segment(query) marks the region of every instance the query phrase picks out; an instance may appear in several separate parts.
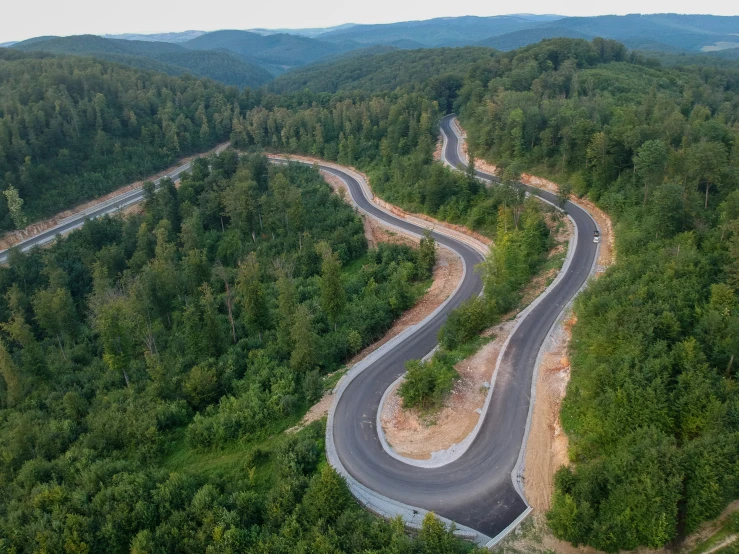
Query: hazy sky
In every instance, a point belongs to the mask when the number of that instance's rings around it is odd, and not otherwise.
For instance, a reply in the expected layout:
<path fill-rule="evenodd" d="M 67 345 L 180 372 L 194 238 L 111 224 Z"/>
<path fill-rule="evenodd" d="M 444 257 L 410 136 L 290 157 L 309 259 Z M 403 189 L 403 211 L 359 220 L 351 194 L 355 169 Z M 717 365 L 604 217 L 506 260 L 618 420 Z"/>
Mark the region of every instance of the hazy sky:
<path fill-rule="evenodd" d="M 710 13 L 720 15 L 739 15 L 735 0 L 707 0 L 697 3 L 692 0 L 624 0 L 617 2 L 598 2 L 582 0 L 566 0 L 562 2 L 539 0 L 520 0 L 516 2 L 492 2 L 488 0 L 428 0 L 412 2 L 407 0 L 278 0 L 271 1 L 205 2 L 198 0 L 127 0 L 121 1 L 79 0 L 4 0 L 0 17 L 0 43 L 44 35 L 147 33 L 190 30 L 245 29 L 258 27 L 275 28 L 323 27 L 346 23 L 381 23 L 449 16 L 472 15 L 486 16 L 510 13 L 556 13 L 566 15 L 599 15 L 605 13 Z"/>

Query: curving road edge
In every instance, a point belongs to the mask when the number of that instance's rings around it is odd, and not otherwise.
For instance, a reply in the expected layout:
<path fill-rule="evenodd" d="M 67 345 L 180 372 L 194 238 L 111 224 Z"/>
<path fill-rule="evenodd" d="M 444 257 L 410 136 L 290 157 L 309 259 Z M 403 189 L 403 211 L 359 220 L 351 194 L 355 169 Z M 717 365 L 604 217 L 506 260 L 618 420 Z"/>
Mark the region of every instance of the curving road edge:
<path fill-rule="evenodd" d="M 525 400 L 525 430 L 516 450 L 516 460 L 509 474 L 510 483 L 519 499 L 519 509 L 504 500 L 497 503 L 502 506 L 497 521 L 486 526 L 497 530 L 493 537 L 471 527 L 460 525 L 458 517 L 453 517 L 461 534 L 481 545 L 490 547 L 497 543 L 521 522 L 532 511 L 525 500 L 521 480 L 535 393 L 537 369 L 546 343 L 576 295 L 585 285 L 596 266 L 597 246 L 587 245 L 587 232 L 582 233 L 583 241 L 578 240 L 586 223 L 597 229 L 597 225 L 591 216 L 573 204 L 566 207 L 577 212 L 578 220 L 569 215 L 574 224 L 575 234 L 571 240 L 566 261 L 556 280 L 520 315 L 516 324 L 516 329 L 525 321 L 528 315 L 568 277 L 579 276 L 577 289 L 557 305 L 556 318 L 546 323 L 546 331 L 537 349 L 535 363 L 530 363 L 532 377 L 528 396 Z M 457 290 L 442 306 L 417 326 L 408 330 L 352 368 L 340 383 L 329 416 L 326 441 L 328 458 L 333 467 L 345 478 L 355 496 L 370 510 L 387 517 L 401 516 L 409 526 L 417 527 L 427 510 L 404 501 L 401 485 L 410 490 L 414 487 L 413 473 L 388 470 L 385 474 L 390 482 L 388 488 L 392 489 L 393 479 L 399 485 L 398 490 L 387 493 L 361 481 L 358 477 L 362 477 L 371 483 L 371 476 L 355 476 L 346 466 L 337 448 L 336 427 L 338 421 L 346 428 L 345 417 L 337 419 L 337 414 L 344 394 L 350 386 L 363 372 L 379 362 L 384 355 L 395 349 L 435 318 L 456 295 Z M 377 418 L 377 410 L 387 396 L 388 386 L 377 406 L 366 394 L 364 399 L 354 391 L 354 402 L 365 402 L 365 406 L 355 411 L 356 419 L 370 418 L 355 425 L 354 434 L 344 431 L 343 436 L 356 440 L 356 435 L 361 435 L 366 424 L 375 431 L 382 449 L 387 456 L 404 464 L 419 467 L 443 467 L 460 458 L 475 441 L 485 421 L 495 387 L 494 380 L 486 400 L 484 410 L 475 429 L 450 456 L 431 464 L 408 460 L 393 453 L 383 436 L 379 423 L 370 421 Z M 455 167 L 464 166 L 460 137 L 451 126 L 452 116 L 442 119 L 443 159 L 446 164 Z M 364 453 L 344 444 L 338 444 L 344 448 L 344 458 L 352 462 L 355 472 L 378 461 L 382 464 L 388 462 L 368 449 Z M 438 515 L 444 516 L 444 492 L 440 486 L 439 497 L 428 502 Z M 527 192 L 535 194 L 544 201 L 555 205 L 556 197 L 550 193 L 524 186 Z M 373 195 L 361 176 L 354 173 L 351 177 L 358 182 L 365 201 L 372 199 Z M 464 499 L 455 498 L 456 506 L 448 512 L 455 515 L 464 509 Z M 574 246 L 579 249 L 578 267 L 570 269 L 575 250 Z M 497 181 L 494 176 L 478 172 L 478 177 L 490 182 Z M 421 486 L 426 477 L 419 473 L 415 480 L 415 487 Z M 503 356 L 502 351 L 493 374 L 496 379 Z M 479 473 L 484 474 L 486 470 L 499 472 L 500 468 L 479 468 Z M 348 181 L 339 175 L 347 184 L 356 205 L 357 200 Z M 468 505 L 469 511 L 476 511 L 474 498 Z M 374 454 L 375 460 L 366 461 L 367 453 Z M 372 437 L 365 434 L 364 442 L 372 443 Z M 379 373 L 384 368 L 373 368 L 372 374 Z M 445 235 L 444 230 L 437 227 L 435 232 Z M 589 256 L 582 253 L 583 249 L 589 250 Z M 502 350 L 507 351 L 508 341 Z M 423 493 L 415 496 L 424 499 Z M 450 476 L 456 468 L 450 468 Z M 382 478 L 383 472 L 379 469 L 378 473 Z M 489 438 L 482 437 L 479 443 Z M 501 497 L 506 495 L 501 488 Z M 421 228 L 430 226 L 426 222 Z M 491 505 L 496 503 L 490 498 Z M 342 415 L 346 416 L 347 408 Z"/>
<path fill-rule="evenodd" d="M 326 449 L 329 462 L 345 479 L 354 496 L 368 509 L 384 517 L 401 517 L 408 526 L 418 528 L 427 512 L 432 511 L 444 522 L 455 525 L 457 535 L 488 547 L 497 543 L 530 513 L 521 485 L 525 450 L 535 395 L 536 373 L 546 341 L 595 269 L 597 249 L 587 237 L 597 224 L 585 210 L 569 203 L 566 207 L 575 225 L 576 234 L 571 241 L 567 261 L 557 278 L 518 319 L 519 333 L 512 332 L 497 362 L 493 381 L 477 428 L 458 456 L 437 467 L 416 468 L 388 454 L 389 445 L 382 443 L 375 419 L 382 395 L 403 371 L 404 360 L 421 357 L 434 348 L 436 333 L 450 311 L 464 300 L 481 292 L 482 284 L 471 268 L 487 254 L 487 246 L 465 234 L 412 216 L 399 217 L 378 203 L 361 174 L 337 164 L 293 160 L 312 165 L 343 180 L 358 210 L 401 232 L 419 237 L 424 229 L 431 229 L 438 244 L 454 251 L 463 261 L 464 273 L 455 291 L 431 314 L 420 323 L 407 329 L 350 369 L 337 386 L 336 396 L 329 413 L 326 437 Z M 136 189 L 67 218 L 54 227 L 15 245 L 22 251 L 50 242 L 58 235 L 80 227 L 88 219 L 112 213 L 143 199 L 142 189 Z M 454 168 L 466 166 L 459 135 L 451 115 L 441 120 L 444 163 Z M 520 185 L 528 192 L 554 205 L 556 197 L 551 193 Z M 174 178 L 191 167 L 188 162 L 166 176 Z M 477 171 L 477 177 L 489 182 L 498 181 L 494 176 Z M 289 158 L 270 155 L 273 163 L 285 163 Z M 0 252 L 0 263 L 7 261 L 8 250 Z"/>

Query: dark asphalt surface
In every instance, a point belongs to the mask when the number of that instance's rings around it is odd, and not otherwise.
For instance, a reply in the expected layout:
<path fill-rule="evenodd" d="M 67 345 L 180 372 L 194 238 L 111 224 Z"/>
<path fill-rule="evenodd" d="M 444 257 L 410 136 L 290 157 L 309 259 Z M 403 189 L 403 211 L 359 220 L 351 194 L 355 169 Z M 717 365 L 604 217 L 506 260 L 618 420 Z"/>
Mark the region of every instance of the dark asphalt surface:
<path fill-rule="evenodd" d="M 346 470 L 361 483 L 384 496 L 434 512 L 493 537 L 507 526 L 527 508 L 513 486 L 511 476 L 523 440 L 529 407 L 532 376 L 539 349 L 560 312 L 587 279 L 596 253 L 596 245 L 591 242 L 594 223 L 586 212 L 568 202 L 566 208 L 579 228 L 579 237 L 568 273 L 557 286 L 525 319 L 511 338 L 495 382 L 492 400 L 479 433 L 467 452 L 459 459 L 440 468 L 426 469 L 408 465 L 390 456 L 383 450 L 376 428 L 376 415 L 383 392 L 403 373 L 406 360 L 424 357 L 435 345 L 438 331 L 450 311 L 466 299 L 479 294 L 483 285 L 473 269 L 482 257 L 470 247 L 449 237 L 432 233 L 437 242 L 453 249 L 463 257 L 467 267 L 465 278 L 456 293 L 441 311 L 425 326 L 362 372 L 349 384 L 336 407 L 333 432 L 338 455 Z M 144 191 L 136 189 L 17 245 L 23 251 L 52 240 L 57 235 L 81 226 L 85 220 L 110 213 L 141 200 Z M 424 229 L 376 209 L 365 197 L 359 183 L 351 176 L 335 168 L 324 166 L 325 170 L 346 179 L 355 202 L 374 217 L 419 234 Z M 441 121 L 441 127 L 448 139 L 445 157 L 453 166 L 464 167 L 457 155 L 457 140 L 450 128 L 451 115 Z M 525 186 L 531 192 L 556 203 L 555 195 Z M 167 176 L 174 179 L 182 172 L 189 170 L 190 164 L 185 164 Z M 7 261 L 8 251 L 0 253 L 0 263 Z M 481 178 L 496 180 L 491 176 L 477 171 Z"/>
<path fill-rule="evenodd" d="M 532 378 L 539 349 L 559 314 L 588 278 L 597 250 L 592 240 L 595 224 L 585 211 L 568 202 L 566 209 L 576 223 L 579 233 L 575 251 L 567 274 L 542 302 L 525 318 L 511 338 L 496 379 L 490 405 L 479 433 L 467 452 L 459 459 L 442 467 L 429 469 L 408 465 L 388 455 L 382 448 L 376 428 L 376 415 L 383 392 L 404 372 L 404 363 L 410 359 L 423 357 L 435 346 L 437 333 L 448 313 L 466 299 L 479 294 L 482 284 L 472 268 L 481 261 L 480 255 L 467 246 L 450 238 L 435 234 L 435 240 L 452 248 L 463 256 L 468 268 L 464 281 L 450 302 L 428 325 L 360 373 L 346 388 L 335 409 L 333 433 L 338 455 L 346 470 L 359 482 L 386 497 L 429 510 L 493 537 L 505 528 L 527 508 L 513 486 L 511 475 L 521 448 L 528 416 Z M 346 174 L 341 176 L 348 181 L 355 200 L 373 216 L 420 234 L 423 229 L 378 211 L 364 198 L 358 183 Z M 450 128 L 451 115 L 441 121 L 442 130 L 448 138 L 445 157 L 453 166 L 464 167 L 457 154 L 457 140 Z M 557 203 L 555 195 L 524 186 L 530 192 Z M 495 180 L 492 176 L 477 171 L 479 177 Z"/>

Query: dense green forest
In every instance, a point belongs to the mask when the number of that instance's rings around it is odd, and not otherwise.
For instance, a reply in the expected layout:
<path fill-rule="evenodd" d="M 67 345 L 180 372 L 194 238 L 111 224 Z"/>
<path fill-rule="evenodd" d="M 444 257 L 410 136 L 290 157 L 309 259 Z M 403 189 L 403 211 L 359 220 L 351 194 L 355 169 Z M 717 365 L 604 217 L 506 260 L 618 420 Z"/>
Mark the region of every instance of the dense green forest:
<path fill-rule="evenodd" d="M 236 148 L 308 154 L 356 167 L 369 174 L 375 193 L 391 203 L 471 228 L 495 239 L 495 251 L 483 268 L 487 294 L 452 314 L 440 337 L 448 352 L 464 344 L 517 302 L 517 291 L 536 268 L 549 244 L 539 209 L 509 186 L 484 188 L 475 179 L 432 162 L 439 116 L 457 110 L 476 156 L 498 163 L 507 182 L 526 170 L 552 178 L 606 210 L 614 218 L 618 261 L 578 299 L 571 347 L 572 377 L 561 413 L 572 464 L 557 474 L 554 504 L 547 521 L 558 537 L 609 551 L 664 544 L 694 530 L 739 496 L 739 262 L 739 71 L 731 64 L 660 65 L 609 40 L 555 39 L 505 54 L 479 48 L 382 54 L 336 61 L 351 81 L 329 67 L 284 78 L 284 93 L 240 91 L 203 80 L 169 77 L 100 62 L 0 50 L 0 167 L 25 204 L 21 209 L 11 193 L 0 197 L 3 228 L 12 228 L 14 216 L 38 217 L 170 163 L 176 157 L 230 138 Z M 431 521 L 417 541 L 361 512 L 323 461 L 320 425 L 291 436 L 282 434 L 322 391 L 324 377 L 365 344 L 378 337 L 427 284 L 428 268 L 413 249 L 386 246 L 368 252 L 359 221 L 310 167 L 269 168 L 258 154 L 240 161 L 231 153 L 196 165 L 178 190 L 168 182 L 135 217 L 94 221 L 47 251 L 19 255 L 0 271 L 2 476 L 1 547 L 18 551 L 99 551 L 171 551 L 180 536 L 182 552 L 311 550 L 442 552 L 459 547 Z M 236 462 L 219 466 L 215 455 Z"/>
<path fill-rule="evenodd" d="M 616 223 L 618 263 L 589 287 L 574 307 L 579 323 L 573 328 L 571 380 L 562 410 L 562 423 L 569 437 L 572 466 L 557 473 L 555 499 L 548 521 L 557 536 L 608 551 L 665 544 L 716 515 L 739 494 L 739 368 L 739 304 L 736 292 L 739 280 L 739 71 L 732 68 L 702 67 L 662 68 L 629 56 L 620 45 L 596 40 L 592 43 L 559 39 L 501 56 L 471 72 L 460 92 L 458 104 L 475 153 L 499 163 L 512 173 L 528 169 L 571 184 L 575 194 L 588 196 L 609 212 Z"/>
<path fill-rule="evenodd" d="M 411 248 L 389 244 L 368 252 L 361 221 L 310 166 L 270 167 L 259 154 L 240 159 L 232 152 L 199 162 L 177 190 L 168 180 L 156 194 L 149 186 L 142 214 L 96 220 L 46 250 L 12 254 L 9 265 L 0 269 L 0 437 L 0 491 L 0 552 L 279 552 L 314 551 L 438 553 L 470 550 L 430 517 L 416 539 L 407 537 L 401 523 L 386 523 L 360 510 L 342 480 L 326 464 L 323 452 L 324 427 L 319 422 L 296 434 L 283 434 L 323 392 L 323 377 L 355 352 L 381 335 L 399 313 L 408 308 L 425 288 L 429 269 Z"/>
<path fill-rule="evenodd" d="M 399 87 L 411 84 L 424 86 L 432 93 L 445 81 L 453 79 L 450 89 L 457 90 L 473 62 L 488 60 L 495 55 L 495 51 L 487 48 L 469 48 L 444 48 L 429 50 L 395 51 L 379 54 L 372 52 L 363 55 L 359 53 L 336 60 L 314 64 L 288 72 L 268 84 L 267 88 L 271 91 L 279 93 L 291 92 L 305 88 L 315 93 L 324 92 L 336 93 L 340 90 L 361 90 L 367 92 L 393 91 Z M 441 105 L 442 111 L 447 111 L 447 106 Z"/>
<path fill-rule="evenodd" d="M 242 98 L 237 89 L 190 77 L 173 77 L 129 68 L 107 62 L 75 57 L 50 57 L 37 54 L 24 54 L 0 49 L 0 173 L 3 191 L 14 186 L 24 203 L 22 215 L 14 221 L 4 196 L 0 197 L 0 231 L 22 226 L 23 219 L 33 220 L 54 214 L 81 201 L 101 195 L 168 166 L 181 156 L 205 150 L 229 139 L 234 110 L 239 111 Z"/>

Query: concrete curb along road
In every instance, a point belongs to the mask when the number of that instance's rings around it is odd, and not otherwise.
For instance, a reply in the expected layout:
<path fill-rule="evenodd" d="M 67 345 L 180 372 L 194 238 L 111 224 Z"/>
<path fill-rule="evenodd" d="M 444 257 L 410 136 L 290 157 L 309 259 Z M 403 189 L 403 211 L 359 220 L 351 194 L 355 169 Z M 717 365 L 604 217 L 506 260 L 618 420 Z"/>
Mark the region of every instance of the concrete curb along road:
<path fill-rule="evenodd" d="M 557 319 L 553 322 L 537 355 L 531 388 L 529 408 L 524 436 L 516 464 L 511 474 L 512 482 L 521 496 L 525 501 L 525 494 L 523 488 L 523 476 L 525 469 L 525 455 L 536 398 L 536 385 L 542 360 L 554 331 L 562 325 L 565 316 L 570 310 L 575 298 L 589 284 L 589 278 L 582 285 L 561 311 Z M 537 302 L 544 296 L 562 279 L 570 264 L 574 252 L 573 245 L 577 243 L 579 230 L 572 216 L 568 214 L 568 218 L 573 222 L 574 233 L 569 242 L 567 257 L 557 277 L 535 302 Z M 489 542 L 485 546 L 489 548 L 497 544 L 519 525 L 532 512 L 531 506 L 506 528 Z M 451 116 L 452 121 L 449 127 L 455 135 L 457 140 L 457 157 L 466 164 L 468 160 L 463 150 L 462 145 L 463 139 L 460 126 L 456 117 Z M 598 243 L 593 261 L 589 273 L 590 278 L 594 275 L 597 269 L 598 256 L 600 249 L 600 243 Z M 441 153 L 445 166 L 456 167 L 445 159 L 447 138 L 445 133 L 442 133 L 444 137 L 444 148 Z M 600 234 L 601 229 L 594 217 L 583 206 L 577 206 L 589 215 L 592 222 Z M 540 196 L 539 199 L 559 209 L 556 204 Z M 508 341 L 507 340 L 499 357 L 499 363 Z M 491 176 L 486 180 L 492 183 L 497 180 Z M 513 334 L 515 328 L 509 334 L 509 339 Z"/>
<path fill-rule="evenodd" d="M 339 382 L 335 390 L 335 398 L 328 415 L 326 440 L 326 452 L 330 463 L 346 481 L 352 493 L 367 509 L 385 518 L 401 517 L 407 526 L 419 529 L 425 516 L 428 512 L 422 508 L 406 504 L 389 498 L 377 493 L 359 482 L 346 470 L 337 453 L 332 431 L 336 406 L 343 393 L 354 378 L 389 351 L 395 348 L 432 320 L 457 293 L 468 269 L 464 259 L 460 256 L 463 266 L 463 276 L 456 288 L 441 305 L 419 323 L 409 327 L 349 369 Z M 350 175 L 359 183 L 366 198 L 377 208 L 393 217 L 399 217 L 387 210 L 381 205 L 373 202 L 374 195 L 364 177 L 358 173 L 336 164 L 320 163 L 315 165 L 320 169 L 330 168 Z M 488 543 L 491 538 L 475 530 L 438 515 L 436 516 L 448 525 L 454 524 L 456 536 L 473 541 L 482 546 Z M 268 155 L 269 159 L 276 163 L 294 162 L 310 164 L 310 162 L 279 155 Z M 382 221 L 383 225 L 390 227 L 401 233 L 421 239 L 420 235 L 394 225 L 386 221 Z M 353 205 L 367 217 L 374 217 L 359 206 L 349 190 Z M 331 174 L 343 180 L 349 189 L 345 179 L 339 174 L 331 171 Z M 480 250 L 488 251 L 486 245 L 478 244 Z M 476 239 L 466 237 L 470 242 L 479 243 Z M 412 218 L 427 225 L 428 221 Z M 445 231 L 454 232 L 443 227 L 437 227 Z M 450 250 L 459 256 L 454 250 Z"/>

